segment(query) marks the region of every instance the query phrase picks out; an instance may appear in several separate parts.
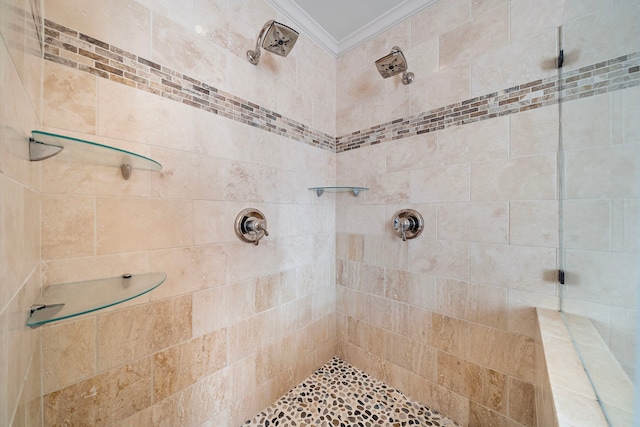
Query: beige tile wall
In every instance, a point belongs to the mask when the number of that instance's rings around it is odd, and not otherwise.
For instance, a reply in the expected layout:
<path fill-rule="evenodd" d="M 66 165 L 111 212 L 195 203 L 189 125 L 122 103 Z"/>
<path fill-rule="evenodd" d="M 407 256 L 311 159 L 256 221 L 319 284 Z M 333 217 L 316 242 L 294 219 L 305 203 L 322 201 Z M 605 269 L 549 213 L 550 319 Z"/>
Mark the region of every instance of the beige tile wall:
<path fill-rule="evenodd" d="M 556 195 L 557 108 L 553 106 L 336 155 L 164 99 L 47 62 L 43 66 L 29 54 L 34 45 L 26 0 L 0 2 L 2 87 L 10 101 L 3 103 L 0 170 L 3 265 L 11 286 L 0 289 L 0 337 L 4 350 L 0 374 L 0 423 L 23 425 L 56 424 L 75 408 L 76 421 L 105 425 L 153 425 L 168 419 L 177 424 L 235 425 L 259 411 L 335 353 L 335 335 L 340 356 L 455 419 L 469 425 L 536 425 L 533 407 L 534 361 L 535 307 L 557 308 L 554 278 L 558 221 Z M 243 58 L 264 22 L 278 15 L 265 1 L 179 3 L 168 1 L 47 2 L 45 17 L 180 71 L 331 135 L 340 135 L 552 74 L 557 25 L 566 22 L 566 41 L 595 36 L 589 51 L 567 54 L 568 69 L 639 50 L 634 31 L 610 38 L 607 28 L 639 16 L 632 0 L 617 3 L 568 0 L 541 8 L 537 1 L 441 1 L 338 59 L 336 69 L 323 65 L 335 61 L 303 35 L 287 60 L 265 54 L 257 68 Z M 154 270 L 168 271 L 168 282 L 150 294 L 107 311 L 31 331 L 23 327 L 26 309 L 43 285 Z M 610 113 L 622 118 L 610 128 L 611 142 L 603 143 L 596 133 L 575 126 L 569 164 L 603 159 L 603 174 L 625 167 L 624 159 L 637 155 L 637 89 L 574 102 L 567 113 L 581 119 Z M 51 160 L 41 167 L 26 161 L 24 137 L 41 122 L 47 129 L 142 153 L 163 162 L 163 172 L 136 171 L 124 182 L 115 168 Z M 576 224 L 611 223 L 610 247 L 637 250 L 635 188 L 622 181 L 606 187 L 600 178 L 588 186 L 572 186 Z M 257 247 L 238 242 L 230 228 L 236 213 L 251 204 L 267 214 L 272 235 Z M 382 80 L 371 64 L 395 45 L 402 46 L 417 81 L 405 87 L 396 79 Z M 418 240 L 403 243 L 388 230 L 392 213 L 409 206 L 424 214 L 427 229 Z M 347 193 L 316 198 L 306 187 L 334 183 L 370 186 L 358 199 Z M 591 300 L 580 304 L 601 319 L 618 318 L 634 323 L 626 307 L 610 313 Z M 595 233 L 586 240 L 575 232 L 574 246 L 604 248 L 606 233 Z M 631 332 L 610 330 L 611 341 L 629 361 L 633 356 L 623 344 Z M 609 207 L 593 200 L 593 191 L 615 192 Z M 612 254 L 603 268 L 630 264 L 624 255 Z M 577 249 L 570 260 L 601 269 Z M 45 388 L 44 415 L 40 412 L 40 377 Z M 42 203 L 42 233 L 27 224 L 39 224 Z M 42 239 L 43 275 L 38 272 Z M 572 180 L 591 179 L 576 172 Z M 581 203 L 590 203 L 588 219 Z"/>
<path fill-rule="evenodd" d="M 535 375 L 535 307 L 558 309 L 558 292 L 556 280 L 559 217 L 557 195 L 558 106 L 552 106 L 336 154 L 338 182 L 372 188 L 357 198 L 337 199 L 337 238 L 338 352 L 348 360 L 466 425 L 546 425 L 548 413 L 536 415 L 534 386 L 542 383 Z M 568 69 L 574 69 L 614 55 L 639 50 L 635 28 L 609 35 L 608 28 L 639 14 L 635 2 L 620 2 L 600 17 L 604 4 L 581 1 L 554 2 L 458 1 L 435 3 L 410 19 L 410 37 L 403 23 L 338 59 L 338 108 L 337 135 L 343 135 L 375 124 L 362 121 L 374 108 L 381 123 L 400 118 L 390 107 L 386 116 L 378 110 L 379 98 L 387 96 L 392 107 L 407 89 L 392 79 L 381 80 L 373 67 L 357 66 L 359 61 L 382 57 L 393 39 L 404 49 L 411 70 L 417 74 L 409 94 L 411 115 L 554 74 L 558 26 L 564 22 Z M 567 190 L 565 242 L 568 248 L 567 269 L 580 272 L 580 288 L 591 289 L 579 297 L 590 302 L 590 308 L 602 303 L 601 286 L 608 270 L 625 271 L 609 284 L 606 300 L 621 308 L 595 307 L 603 330 L 614 326 L 606 320 L 613 309 L 628 327 L 632 308 L 621 300 L 638 277 L 636 254 L 621 253 L 628 242 L 637 240 L 637 229 L 630 225 L 637 195 L 637 121 L 625 119 L 637 111 L 637 88 L 565 103 L 564 116 L 567 157 Z M 425 231 L 417 239 L 404 243 L 391 236 L 391 216 L 398 208 L 416 208 L 425 216 Z M 609 333 L 618 344 L 621 360 L 632 361 L 634 356 L 618 340 L 633 333 L 623 328 Z M 365 256 L 353 256 L 349 242 L 362 241 Z M 365 287 L 356 284 L 369 271 L 376 271 Z M 582 37 L 603 38 L 597 42 L 583 44 Z M 594 253 L 616 247 L 614 254 Z"/>
<path fill-rule="evenodd" d="M 238 425 L 261 410 L 335 354 L 334 203 L 331 197 L 318 198 L 306 187 L 335 183 L 335 154 L 154 95 L 47 61 L 44 65 L 44 129 L 137 152 L 163 163 L 162 172 L 134 170 L 130 180 L 122 180 L 118 169 L 52 159 L 43 165 L 43 285 L 118 275 L 124 272 L 166 271 L 168 281 L 147 295 L 101 312 L 43 327 L 44 425 L 55 425 L 67 420 L 80 425 L 156 425 L 162 420 L 178 425 Z M 316 65 L 334 60 L 302 35 L 294 51 L 286 60 L 266 53 L 257 67 L 246 62 L 245 51 L 253 47 L 259 30 L 266 21 L 279 16 L 266 2 L 126 2 L 90 3 L 46 2 L 46 18 L 123 48 L 313 127 L 334 135 L 334 100 L 335 72 L 314 73 Z M 270 235 L 257 246 L 238 241 L 232 228 L 236 214 L 246 207 L 256 207 L 266 214 Z"/>
<path fill-rule="evenodd" d="M 40 97 L 41 63 L 30 1 L 0 1 L 0 91 L 3 95 L 0 107 L 0 343 L 0 424 L 10 426 L 40 425 L 42 418 L 41 406 L 42 398 L 41 381 L 40 332 L 25 327 L 29 307 L 39 296 L 41 277 L 39 266 L 40 250 L 40 166 L 28 161 L 28 140 L 30 129 L 38 127 L 40 120 Z"/>

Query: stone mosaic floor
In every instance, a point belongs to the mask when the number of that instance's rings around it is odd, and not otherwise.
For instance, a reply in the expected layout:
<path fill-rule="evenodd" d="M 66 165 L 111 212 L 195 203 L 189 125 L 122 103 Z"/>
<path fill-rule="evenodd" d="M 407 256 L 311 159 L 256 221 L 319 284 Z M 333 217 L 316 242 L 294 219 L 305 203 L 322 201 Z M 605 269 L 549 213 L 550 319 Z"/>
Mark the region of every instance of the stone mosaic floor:
<path fill-rule="evenodd" d="M 458 424 L 410 399 L 400 392 L 373 378 L 336 357 L 330 361 L 280 399 L 242 426 L 280 427 L 303 426 L 337 427 L 414 426 L 459 426 Z"/>

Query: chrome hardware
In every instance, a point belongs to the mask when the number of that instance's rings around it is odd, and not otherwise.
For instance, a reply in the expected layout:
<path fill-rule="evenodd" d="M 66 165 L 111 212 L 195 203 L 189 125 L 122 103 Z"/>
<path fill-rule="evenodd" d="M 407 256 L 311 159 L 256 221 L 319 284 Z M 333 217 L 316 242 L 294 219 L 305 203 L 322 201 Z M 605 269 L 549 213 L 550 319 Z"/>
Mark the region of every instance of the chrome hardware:
<path fill-rule="evenodd" d="M 404 209 L 395 213 L 393 217 L 393 223 L 394 233 L 404 241 L 414 238 L 421 234 L 424 228 L 424 220 L 420 213 L 412 209 Z"/>
<path fill-rule="evenodd" d="M 406 59 L 402 51 L 398 46 L 394 46 L 389 54 L 377 60 L 375 64 L 381 76 L 385 79 L 396 75 L 402 72 L 402 83 L 405 85 L 412 83 L 414 79 L 414 74 L 411 72 L 407 72 L 408 66 Z"/>
<path fill-rule="evenodd" d="M 234 226 L 236 234 L 240 240 L 258 245 L 260 240 L 264 237 L 269 235 L 267 228 L 267 222 L 263 213 L 256 209 L 249 208 L 243 210 L 237 215 Z"/>

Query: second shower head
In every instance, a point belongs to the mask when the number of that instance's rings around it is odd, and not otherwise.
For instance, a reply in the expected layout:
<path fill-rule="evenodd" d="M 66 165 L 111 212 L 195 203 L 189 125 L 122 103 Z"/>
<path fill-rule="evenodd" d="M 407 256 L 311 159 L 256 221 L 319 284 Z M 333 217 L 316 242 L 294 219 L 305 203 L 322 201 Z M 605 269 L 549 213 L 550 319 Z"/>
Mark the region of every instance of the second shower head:
<path fill-rule="evenodd" d="M 261 52 L 259 47 L 281 56 L 286 57 L 292 49 L 297 40 L 299 33 L 295 30 L 274 20 L 270 20 L 265 23 L 258 36 L 256 44 L 255 50 L 248 50 L 246 53 L 247 60 L 254 65 L 258 64 Z"/>
<path fill-rule="evenodd" d="M 386 79 L 401 73 L 403 73 L 402 78 L 403 84 L 408 85 L 413 81 L 414 75 L 413 73 L 407 71 L 408 67 L 407 62 L 403 53 L 399 47 L 394 46 L 389 54 L 379 59 L 375 63 L 377 68 L 382 77 Z"/>

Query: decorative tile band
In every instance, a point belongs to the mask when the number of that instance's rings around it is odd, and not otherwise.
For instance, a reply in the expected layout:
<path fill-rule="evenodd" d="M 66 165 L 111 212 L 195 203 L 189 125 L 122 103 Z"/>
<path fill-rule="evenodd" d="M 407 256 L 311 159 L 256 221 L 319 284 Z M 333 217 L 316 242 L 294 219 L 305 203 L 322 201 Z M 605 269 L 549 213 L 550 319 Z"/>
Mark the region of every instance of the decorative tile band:
<path fill-rule="evenodd" d="M 366 129 L 353 132 L 336 138 L 336 152 L 343 152 L 362 147 L 444 129 L 451 126 L 471 123 L 556 104 L 560 98 L 563 102 L 601 94 L 640 85 L 640 51 L 632 54 L 622 56 L 558 75 L 525 83 L 497 92 L 469 99 L 405 118 L 401 118 Z"/>
<path fill-rule="evenodd" d="M 331 151 L 335 151 L 335 137 L 310 128 L 304 124 L 283 116 L 273 111 L 230 94 L 198 80 L 99 40 L 45 19 L 44 50 L 44 59 L 54 62 L 122 84 L 145 91 L 249 125 L 311 145 Z"/>
<path fill-rule="evenodd" d="M 223 91 L 191 77 L 51 21 L 45 20 L 44 59 L 142 90 L 252 126 L 330 151 L 341 152 L 440 130 L 456 125 L 462 125 L 556 104 L 560 101 L 569 101 L 640 85 L 640 51 L 542 79 L 529 82 L 496 92 L 469 99 L 405 118 L 401 118 L 337 137 L 315 130 L 304 124 L 283 116 L 278 113 Z"/>

